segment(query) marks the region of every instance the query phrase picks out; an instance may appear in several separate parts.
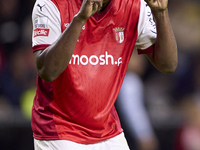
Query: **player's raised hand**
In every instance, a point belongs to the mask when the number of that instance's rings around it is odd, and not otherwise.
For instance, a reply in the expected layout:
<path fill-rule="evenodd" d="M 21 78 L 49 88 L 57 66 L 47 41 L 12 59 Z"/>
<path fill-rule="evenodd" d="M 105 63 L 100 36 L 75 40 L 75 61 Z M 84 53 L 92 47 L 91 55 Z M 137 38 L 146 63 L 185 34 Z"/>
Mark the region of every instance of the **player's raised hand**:
<path fill-rule="evenodd" d="M 157 11 L 157 13 L 162 12 L 167 9 L 168 5 L 168 0 L 145 0 L 151 9 L 152 11 L 156 13 Z"/>
<path fill-rule="evenodd" d="M 82 5 L 78 14 L 81 18 L 86 20 L 91 16 L 102 8 L 103 0 L 83 0 Z"/>

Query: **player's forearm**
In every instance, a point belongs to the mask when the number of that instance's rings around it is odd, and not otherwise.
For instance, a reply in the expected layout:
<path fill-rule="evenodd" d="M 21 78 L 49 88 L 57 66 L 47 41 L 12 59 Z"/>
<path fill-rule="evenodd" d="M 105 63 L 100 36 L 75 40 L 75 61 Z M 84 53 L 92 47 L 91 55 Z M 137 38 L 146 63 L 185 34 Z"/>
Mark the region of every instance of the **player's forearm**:
<path fill-rule="evenodd" d="M 57 41 L 53 44 L 44 50 L 37 52 L 35 52 L 36 62 L 39 75 L 45 80 L 49 82 L 55 80 L 66 68 L 67 67 L 75 48 L 76 43 L 79 36 L 82 28 L 85 23 L 85 20 L 81 19 L 77 16 L 75 16 L 70 25 L 63 33 Z"/>
<path fill-rule="evenodd" d="M 175 38 L 172 30 L 171 27 L 168 14 L 168 10 L 166 8 L 166 10 L 160 13 L 154 13 L 154 16 L 157 28 L 157 39 L 155 44 L 155 48 L 152 57 L 152 62 L 157 69 L 162 72 L 166 73 L 170 73 L 174 72 L 177 66 L 178 60 L 177 47 Z"/>

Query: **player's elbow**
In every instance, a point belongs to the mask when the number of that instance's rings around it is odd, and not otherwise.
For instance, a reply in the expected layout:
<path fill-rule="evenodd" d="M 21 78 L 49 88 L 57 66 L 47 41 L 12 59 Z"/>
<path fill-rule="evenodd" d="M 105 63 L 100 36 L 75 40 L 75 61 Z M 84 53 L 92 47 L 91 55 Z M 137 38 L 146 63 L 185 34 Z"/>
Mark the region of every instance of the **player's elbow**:
<path fill-rule="evenodd" d="M 41 78 L 47 82 L 51 82 L 55 80 L 62 72 L 64 70 L 62 70 L 58 67 L 56 66 L 58 65 L 46 65 L 42 64 L 42 65 L 38 63 L 36 63 L 38 73 Z"/>
<path fill-rule="evenodd" d="M 55 80 L 57 78 L 55 78 L 51 76 L 47 76 L 39 74 L 42 79 L 47 82 L 51 82 Z"/>
<path fill-rule="evenodd" d="M 161 70 L 161 72 L 168 74 L 174 73 L 176 69 L 177 68 L 169 68 Z"/>
<path fill-rule="evenodd" d="M 177 63 L 174 63 L 170 64 L 166 64 L 159 67 L 158 70 L 163 73 L 170 74 L 170 73 L 174 73 L 177 67 Z"/>
<path fill-rule="evenodd" d="M 51 82 L 55 80 L 57 77 L 52 71 L 48 71 L 44 69 L 40 69 L 39 71 L 38 69 L 38 73 L 41 78 L 47 82 Z"/>

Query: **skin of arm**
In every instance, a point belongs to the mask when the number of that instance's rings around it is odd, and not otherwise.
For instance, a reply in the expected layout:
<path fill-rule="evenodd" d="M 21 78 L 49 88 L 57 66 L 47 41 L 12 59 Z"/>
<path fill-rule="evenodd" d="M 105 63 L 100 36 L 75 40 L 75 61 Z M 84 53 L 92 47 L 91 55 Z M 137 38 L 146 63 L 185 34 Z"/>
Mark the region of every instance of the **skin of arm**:
<path fill-rule="evenodd" d="M 79 36 L 82 28 L 89 17 L 93 15 L 96 12 L 101 10 L 103 4 L 103 0 L 83 0 L 82 5 L 77 15 L 75 15 L 73 19 L 68 28 L 64 31 L 56 42 L 50 46 L 43 50 L 41 50 L 34 52 L 35 59 L 38 72 L 41 78 L 48 82 L 50 82 L 56 79 L 66 68 L 67 67 L 72 55 Z"/>
<path fill-rule="evenodd" d="M 146 0 L 147 3 L 151 9 L 155 20 L 157 31 L 157 38 L 154 46 L 154 50 L 152 53 L 148 54 L 146 54 L 147 57 L 155 67 L 156 68 L 161 72 L 166 73 L 172 73 L 176 70 L 178 62 L 178 57 L 177 46 L 175 38 L 171 27 L 169 18 L 167 6 L 168 4 L 168 0 Z"/>

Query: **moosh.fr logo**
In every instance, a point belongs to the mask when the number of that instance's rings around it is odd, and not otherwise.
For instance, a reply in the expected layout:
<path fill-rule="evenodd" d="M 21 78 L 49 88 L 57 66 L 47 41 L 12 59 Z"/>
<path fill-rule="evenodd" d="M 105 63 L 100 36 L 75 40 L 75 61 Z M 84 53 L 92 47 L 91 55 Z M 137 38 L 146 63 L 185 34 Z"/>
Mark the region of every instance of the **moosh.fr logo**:
<path fill-rule="evenodd" d="M 89 56 L 83 55 L 79 56 L 77 53 L 77 55 L 73 54 L 69 63 L 70 64 L 76 65 L 74 64 L 81 65 L 89 65 L 87 64 L 96 65 L 118 65 L 118 67 L 121 63 L 122 65 L 122 57 L 120 57 L 116 59 L 114 59 L 114 57 L 112 55 L 108 54 L 107 50 L 105 53 L 106 54 L 99 55 L 101 56 L 92 55 L 88 57 Z"/>

